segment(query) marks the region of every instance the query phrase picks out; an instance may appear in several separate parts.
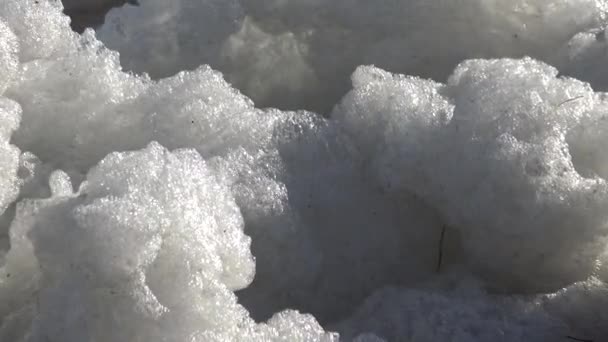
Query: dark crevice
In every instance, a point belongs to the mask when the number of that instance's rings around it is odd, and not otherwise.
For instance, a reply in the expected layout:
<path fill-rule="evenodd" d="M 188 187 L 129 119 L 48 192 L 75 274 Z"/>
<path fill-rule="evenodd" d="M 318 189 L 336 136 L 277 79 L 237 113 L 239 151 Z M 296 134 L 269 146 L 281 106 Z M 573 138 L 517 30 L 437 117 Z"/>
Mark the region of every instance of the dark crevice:
<path fill-rule="evenodd" d="M 89 1 L 77 0 L 63 0 L 64 9 L 64 13 L 71 18 L 71 26 L 74 31 L 81 33 L 87 28 L 92 28 L 100 26 L 104 23 L 105 16 L 110 9 L 122 6 L 126 3 L 137 5 L 139 4 L 137 0 L 100 0 L 94 3 Z"/>

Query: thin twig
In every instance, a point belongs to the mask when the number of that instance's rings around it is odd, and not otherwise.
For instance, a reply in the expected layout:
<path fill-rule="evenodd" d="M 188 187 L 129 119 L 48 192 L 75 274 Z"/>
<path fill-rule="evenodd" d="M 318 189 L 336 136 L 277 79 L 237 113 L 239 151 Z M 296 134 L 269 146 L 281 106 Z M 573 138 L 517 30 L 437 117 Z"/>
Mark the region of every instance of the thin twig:
<path fill-rule="evenodd" d="M 558 108 L 563 105 L 570 102 L 583 98 L 585 97 L 582 95 L 572 98 L 566 100 L 557 105 L 556 109 L 557 108 Z"/>
<path fill-rule="evenodd" d="M 443 243 L 446 231 L 446 225 L 443 225 L 442 228 L 439 243 L 438 254 L 438 258 L 437 263 L 436 272 L 439 273 L 441 269 L 443 256 Z"/>
<path fill-rule="evenodd" d="M 566 338 L 576 341 L 583 342 L 594 342 L 593 340 L 589 339 L 582 339 L 571 336 L 566 336 Z"/>

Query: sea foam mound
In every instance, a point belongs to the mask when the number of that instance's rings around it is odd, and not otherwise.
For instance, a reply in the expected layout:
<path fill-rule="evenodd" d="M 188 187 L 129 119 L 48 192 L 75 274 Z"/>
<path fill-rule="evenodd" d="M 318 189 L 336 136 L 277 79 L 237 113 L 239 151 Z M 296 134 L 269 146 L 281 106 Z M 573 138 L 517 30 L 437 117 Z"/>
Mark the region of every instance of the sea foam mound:
<path fill-rule="evenodd" d="M 608 336 L 605 306 L 608 300 L 608 183 L 607 130 L 608 96 L 598 91 L 607 79 L 593 69 L 602 63 L 604 3 L 596 1 L 463 2 L 462 8 L 436 2 L 396 1 L 381 7 L 364 2 L 282 1 L 146 1 L 111 11 L 103 27 L 76 34 L 57 0 L 0 0 L 0 341 L 484 341 L 560 341 L 570 337 L 600 341 Z M 283 98 L 286 104 L 337 104 L 323 116 L 312 112 L 262 109 L 264 96 Z M 436 81 L 389 72 L 374 66 L 357 67 L 349 85 L 346 76 L 371 53 L 406 64 L 382 67 L 436 77 Z M 426 69 L 399 56 L 417 49 L 432 56 Z M 518 56 L 528 54 L 538 58 L 461 60 L 466 57 Z M 428 31 L 431 17 L 445 18 L 439 31 Z M 432 32 L 451 44 L 425 44 Z M 239 61 L 226 70 L 221 65 L 238 55 Z M 527 43 L 505 44 L 515 34 Z M 482 13 L 502 20 L 479 22 Z M 106 6 L 111 2 L 91 1 L 81 5 Z M 252 100 L 228 83 L 248 93 L 259 91 Z M 223 74 L 202 63 L 219 64 Z M 108 49 L 96 35 L 123 54 Z M 122 67 L 152 75 L 123 72 Z M 339 52 L 329 59 L 329 47 Z M 470 37 L 463 34 L 484 27 Z"/>
<path fill-rule="evenodd" d="M 50 179 L 52 198 L 20 202 L 11 230 L 11 247 L 4 268 L 3 301 L 10 306 L 3 323 L 3 340 L 114 341 L 155 340 L 182 341 L 265 341 L 289 339 L 305 341 L 332 340 L 332 335 L 325 335 L 314 319 L 285 311 L 265 325 L 256 326 L 243 307 L 237 304 L 233 291 L 247 286 L 253 277 L 254 265 L 249 249 L 250 239 L 243 234 L 243 219 L 229 190 L 218 183 L 212 171 L 194 150 L 178 150 L 172 153 L 153 142 L 143 151 L 111 154 L 90 171 L 77 193 L 73 193 L 69 177 L 61 171 L 53 173 Z M 294 331 L 283 331 L 285 323 L 294 326 Z"/>
<path fill-rule="evenodd" d="M 583 134 L 607 115 L 604 101 L 598 100 L 588 85 L 572 79 L 556 78 L 557 70 L 539 62 L 524 60 L 473 60 L 461 63 L 446 85 L 388 73 L 374 68 L 361 68 L 353 75 L 354 89 L 336 109 L 333 117 L 349 131 L 367 158 L 370 172 L 388 191 L 411 191 L 435 207 L 448 227 L 459 232 L 465 257 L 482 271 L 494 273 L 501 286 L 545 289 L 558 288 L 592 273 L 595 267 L 594 261 L 605 248 L 608 188 L 602 171 L 606 160 L 594 159 L 594 165 L 575 156 L 586 155 L 586 147 L 604 143 L 602 137 Z M 578 173 L 577 169 L 586 171 L 587 178 Z"/>
<path fill-rule="evenodd" d="M 467 58 L 519 57 L 528 55 L 560 67 L 565 71 L 604 86 L 593 71 L 575 66 L 572 61 L 588 58 L 603 51 L 581 41 L 583 36 L 570 41 L 576 33 L 589 31 L 594 40 L 599 28 L 605 24 L 607 4 L 604 0 L 537 0 L 491 1 L 469 0 L 455 2 L 432 0 L 405 0 L 374 2 L 359 0 L 320 0 L 314 1 L 292 0 L 205 0 L 181 0 L 175 1 L 141 0 L 111 10 L 97 31 L 100 38 L 107 46 L 120 52 L 122 65 L 129 70 L 148 73 L 154 78 L 167 76 L 206 63 L 223 72 L 229 81 L 262 106 L 272 105 L 291 109 L 300 108 L 329 112 L 332 106 L 349 88 L 348 77 L 359 64 L 371 64 L 396 72 L 444 80 L 459 62 Z M 598 45 L 605 45 L 605 36 L 598 35 Z"/>

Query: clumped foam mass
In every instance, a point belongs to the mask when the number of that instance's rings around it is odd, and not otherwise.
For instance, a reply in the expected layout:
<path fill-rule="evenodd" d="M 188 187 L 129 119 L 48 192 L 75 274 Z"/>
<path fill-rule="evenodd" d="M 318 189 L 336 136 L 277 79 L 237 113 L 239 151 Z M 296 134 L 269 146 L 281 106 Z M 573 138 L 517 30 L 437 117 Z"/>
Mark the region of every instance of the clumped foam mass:
<path fill-rule="evenodd" d="M 387 1 L 189 1 L 141 0 L 110 11 L 104 25 L 77 35 L 58 0 L 0 0 L 0 341 L 176 341 L 560 341 L 568 336 L 599 341 L 608 337 L 608 266 L 608 155 L 608 98 L 603 91 L 608 83 L 604 72 L 606 3 L 602 1 Z M 114 6 L 114 1 L 82 1 L 80 10 Z M 320 109 L 321 114 L 261 107 Z"/>
<path fill-rule="evenodd" d="M 120 51 L 123 67 L 138 72 L 146 72 L 156 79 L 206 63 L 222 71 L 228 80 L 260 105 L 294 109 L 304 108 L 328 114 L 332 106 L 350 89 L 349 76 L 358 65 L 371 64 L 396 72 L 444 81 L 458 63 L 468 58 L 486 58 L 531 56 L 558 66 L 565 72 L 595 83 L 605 89 L 605 85 L 597 76 L 597 68 L 589 68 L 589 59 L 596 60 L 605 52 L 606 36 L 598 33 L 606 21 L 606 2 L 602 0 L 465 0 L 461 1 L 415 0 L 370 1 L 364 0 L 178 0 L 174 1 L 141 0 L 139 6 L 131 5 L 113 9 L 107 15 L 105 24 L 97 29 L 98 36 L 108 47 Z"/>

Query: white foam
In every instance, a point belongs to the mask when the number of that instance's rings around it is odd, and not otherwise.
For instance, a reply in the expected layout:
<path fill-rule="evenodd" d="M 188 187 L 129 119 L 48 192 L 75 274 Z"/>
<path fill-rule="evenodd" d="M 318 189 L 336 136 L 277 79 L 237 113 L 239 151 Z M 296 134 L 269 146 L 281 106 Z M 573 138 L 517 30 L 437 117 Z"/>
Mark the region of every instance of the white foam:
<path fill-rule="evenodd" d="M 72 32 L 58 2 L 45 0 L 0 0 L 0 295 L 0 340 L 5 341 L 334 341 L 340 339 L 372 342 L 411 338 L 422 341 L 457 340 L 553 341 L 569 336 L 600 340 L 608 323 L 600 311 L 606 300 L 608 161 L 606 157 L 606 95 L 591 89 L 602 87 L 603 40 L 594 35 L 604 24 L 605 2 L 591 0 L 484 2 L 397 1 L 381 5 L 360 1 L 152 1 L 113 10 L 98 35 L 121 50 L 122 56 L 104 46 L 90 29 L 81 35 Z M 327 108 L 352 87 L 327 118 L 312 112 L 257 108 L 252 100 L 234 88 L 224 77 L 259 103 L 276 103 L 286 107 Z M 436 81 L 401 75 L 370 66 L 358 67 L 349 86 L 346 76 L 359 64 L 370 62 L 394 70 L 435 77 Z M 552 62 L 556 68 L 534 59 L 475 59 L 456 64 L 469 57 L 518 56 L 525 54 Z M 130 69 L 176 75 L 157 79 L 122 71 L 121 60 Z M 559 74 L 574 74 L 592 85 Z"/>
<path fill-rule="evenodd" d="M 253 277 L 254 265 L 249 249 L 250 239 L 243 234 L 243 220 L 230 192 L 216 181 L 214 175 L 197 153 L 191 150 L 179 150 L 172 153 L 154 142 L 140 152 L 111 154 L 87 174 L 87 178 L 75 195 L 65 191 L 67 179 L 56 172 L 51 178 L 54 195 L 50 199 L 26 201 L 19 205 L 16 219 L 11 229 L 13 248 L 8 254 L 4 274 L 17 274 L 29 284 L 34 283 L 32 291 L 36 291 L 35 319 L 26 314 L 13 328 L 21 328 L 20 334 L 38 340 L 48 336 L 65 341 L 92 340 L 170 339 L 180 341 L 189 340 L 241 340 L 256 329 L 244 308 L 237 304 L 233 291 L 247 286 Z M 263 341 L 286 338 L 296 341 L 319 340 L 325 335 L 312 317 L 301 316 L 295 312 L 281 314 L 268 322 L 267 331 L 258 331 L 253 340 Z M 5 303 L 17 291 L 15 283 L 5 281 L 2 285 Z M 33 297 L 15 298 L 9 302 L 24 311 Z M 25 262 L 20 254 L 26 249 L 31 253 Z M 8 330 L 5 325 L 3 332 L 15 336 L 18 332 Z M 294 324 L 302 325 L 301 329 L 287 329 Z M 32 247 L 23 246 L 26 235 Z M 38 267 L 27 267 L 36 262 Z"/>
<path fill-rule="evenodd" d="M 353 77 L 354 89 L 335 110 L 333 117 L 339 121 L 356 141 L 369 162 L 369 169 L 375 176 L 380 185 L 392 191 L 413 191 L 438 210 L 450 228 L 460 233 L 467 262 L 503 287 L 520 290 L 555 289 L 589 276 L 595 268 L 595 261 L 603 250 L 607 231 L 605 209 L 608 193 L 606 180 L 598 176 L 584 178 L 577 172 L 570 153 L 570 146 L 594 146 L 567 134 L 588 125 L 582 122 L 604 116 L 603 101 L 594 95 L 588 85 L 572 79 L 556 78 L 557 70 L 537 61 L 525 60 L 474 60 L 462 63 L 445 86 L 428 81 L 391 74 L 372 68 L 360 68 Z"/>
<path fill-rule="evenodd" d="M 433 78 L 442 81 L 449 75 L 456 64 L 468 58 L 522 57 L 528 55 L 559 66 L 566 63 L 563 54 L 557 53 L 576 33 L 601 26 L 606 20 L 606 2 L 596 0 L 563 0 L 558 2 L 547 0 L 488 1 L 470 0 L 454 2 L 421 0 L 401 0 L 378 4 L 360 0 L 304 1 L 299 0 L 211 1 L 182 0 L 178 1 L 141 0 L 139 6 L 128 5 L 110 10 L 105 24 L 96 31 L 108 46 L 121 52 L 122 64 L 130 70 L 149 73 L 154 77 L 162 77 L 203 64 L 209 64 L 225 73 L 228 79 L 261 106 L 267 105 L 328 111 L 348 89 L 348 77 L 359 64 L 373 64 L 392 71 Z"/>
<path fill-rule="evenodd" d="M 20 150 L 10 143 L 10 139 L 13 131 L 17 129 L 20 120 L 21 112 L 20 106 L 15 102 L 0 96 L 0 190 L 0 216 L 10 203 L 15 200 L 19 187 L 17 172 Z"/>

